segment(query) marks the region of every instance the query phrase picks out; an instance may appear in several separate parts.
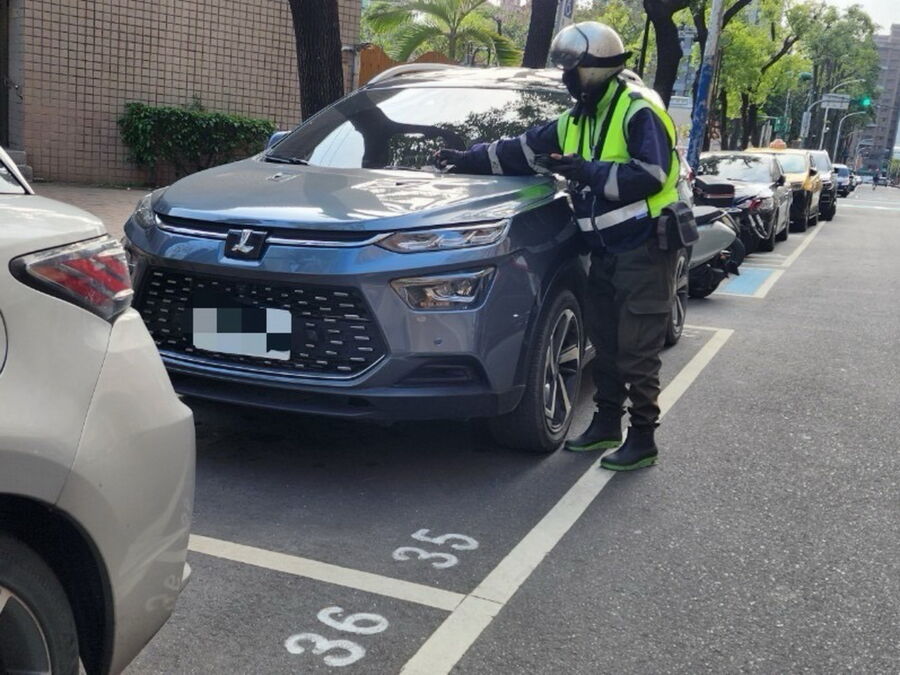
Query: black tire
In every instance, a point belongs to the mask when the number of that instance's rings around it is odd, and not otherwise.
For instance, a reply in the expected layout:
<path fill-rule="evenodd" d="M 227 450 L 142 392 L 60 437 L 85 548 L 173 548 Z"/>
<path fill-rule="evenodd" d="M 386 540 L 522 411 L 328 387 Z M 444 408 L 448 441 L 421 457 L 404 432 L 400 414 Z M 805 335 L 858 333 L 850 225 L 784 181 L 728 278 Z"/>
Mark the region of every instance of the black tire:
<path fill-rule="evenodd" d="M 31 549 L 15 538 L 0 533 L 0 598 L 6 597 L 5 606 L 0 614 L 0 672 L 17 671 L 49 672 L 55 675 L 77 675 L 79 668 L 78 642 L 75 622 L 64 589 L 48 565 Z"/>
<path fill-rule="evenodd" d="M 683 249 L 678 252 L 675 265 L 675 297 L 666 334 L 665 345 L 672 346 L 680 340 L 686 319 L 687 305 L 689 294 L 689 253 Z"/>
<path fill-rule="evenodd" d="M 771 229 L 767 238 L 760 240 L 758 246 L 758 250 L 761 252 L 769 252 L 773 251 L 775 247 L 777 224 L 777 216 L 773 214 Z"/>
<path fill-rule="evenodd" d="M 822 212 L 821 216 L 823 220 L 827 221 L 831 221 L 836 214 L 836 204 L 832 203 L 829 207 Z"/>
<path fill-rule="evenodd" d="M 776 235 L 776 241 L 782 242 L 787 240 L 789 236 L 790 228 L 790 214 L 788 211 L 787 221 L 783 230 Z"/>
<path fill-rule="evenodd" d="M 526 362 L 525 390 L 519 404 L 512 412 L 489 420 L 489 428 L 494 439 L 501 445 L 526 452 L 539 453 L 551 453 L 558 449 L 567 436 L 580 390 L 581 374 L 585 337 L 580 306 L 574 294 L 569 289 L 561 289 L 543 308 L 533 335 Z M 562 365 L 556 355 L 560 354 L 577 355 L 577 360 L 567 361 Z M 570 323 L 565 329 L 561 324 L 567 317 Z M 547 415 L 551 408 L 556 413 L 551 417 Z M 554 358 L 557 376 L 554 376 Z M 564 331 L 560 337 L 557 331 Z"/>
<path fill-rule="evenodd" d="M 792 226 L 794 232 L 806 232 L 809 224 L 809 216 L 810 198 L 807 197 L 803 215 L 797 220 L 793 222 Z"/>

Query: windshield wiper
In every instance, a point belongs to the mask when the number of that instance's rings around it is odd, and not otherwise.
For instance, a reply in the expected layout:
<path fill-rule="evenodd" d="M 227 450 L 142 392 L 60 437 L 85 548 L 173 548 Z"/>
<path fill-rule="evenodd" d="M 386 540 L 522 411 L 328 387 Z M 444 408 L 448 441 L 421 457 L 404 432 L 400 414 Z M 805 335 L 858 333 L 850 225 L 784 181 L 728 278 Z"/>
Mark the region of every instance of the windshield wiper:
<path fill-rule="evenodd" d="M 394 164 L 380 167 L 380 169 L 385 170 L 400 170 L 413 171 L 422 172 L 427 170 L 423 168 L 401 165 Z"/>
<path fill-rule="evenodd" d="M 310 164 L 307 160 L 297 157 L 283 157 L 275 155 L 266 155 L 263 161 L 305 166 Z"/>

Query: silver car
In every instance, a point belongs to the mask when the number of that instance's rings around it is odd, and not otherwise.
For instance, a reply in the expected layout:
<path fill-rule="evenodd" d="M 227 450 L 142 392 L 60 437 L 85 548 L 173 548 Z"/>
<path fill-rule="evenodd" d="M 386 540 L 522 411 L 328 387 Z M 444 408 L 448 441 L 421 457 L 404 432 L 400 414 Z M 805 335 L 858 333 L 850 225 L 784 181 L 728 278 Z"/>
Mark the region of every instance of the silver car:
<path fill-rule="evenodd" d="M 192 414 L 176 397 L 154 344 L 138 314 L 130 306 L 132 292 L 124 251 L 94 216 L 64 204 L 36 196 L 0 148 L 0 672 L 76 673 L 81 662 L 88 673 L 118 672 L 127 665 L 169 617 L 188 570 L 185 560 L 192 511 L 194 476 L 194 430 Z"/>

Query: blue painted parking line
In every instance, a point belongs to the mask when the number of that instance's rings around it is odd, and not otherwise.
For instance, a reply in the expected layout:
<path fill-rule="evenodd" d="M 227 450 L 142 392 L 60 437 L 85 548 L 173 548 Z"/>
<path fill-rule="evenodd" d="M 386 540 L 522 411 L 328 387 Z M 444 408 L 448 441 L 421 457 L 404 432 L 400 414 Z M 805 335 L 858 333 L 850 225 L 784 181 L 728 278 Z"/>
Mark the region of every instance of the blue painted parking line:
<path fill-rule="evenodd" d="M 765 296 L 769 289 L 783 272 L 784 270 L 761 267 L 742 267 L 739 276 L 730 277 L 720 288 L 719 294 L 760 298 Z"/>

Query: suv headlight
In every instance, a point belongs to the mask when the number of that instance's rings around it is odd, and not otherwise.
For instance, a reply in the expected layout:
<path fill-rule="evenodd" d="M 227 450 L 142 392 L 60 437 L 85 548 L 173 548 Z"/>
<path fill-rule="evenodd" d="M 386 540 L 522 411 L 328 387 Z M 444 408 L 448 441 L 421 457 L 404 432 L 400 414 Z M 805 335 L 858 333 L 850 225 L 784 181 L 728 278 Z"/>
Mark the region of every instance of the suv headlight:
<path fill-rule="evenodd" d="M 487 292 L 495 268 L 489 267 L 481 270 L 401 279 L 394 280 L 391 285 L 410 307 L 417 310 L 431 310 L 466 309 L 477 305 Z"/>
<path fill-rule="evenodd" d="M 509 218 L 500 221 L 478 224 L 427 230 L 421 230 L 395 233 L 379 242 L 380 246 L 399 253 L 408 253 L 456 249 L 490 245 L 501 241 L 508 232 L 510 224 Z"/>
<path fill-rule="evenodd" d="M 158 222 L 157 216 L 153 210 L 152 205 L 155 200 L 156 196 L 160 195 L 166 188 L 161 188 L 144 196 L 138 203 L 132 215 L 132 218 L 136 224 L 145 229 L 155 226 Z"/>

